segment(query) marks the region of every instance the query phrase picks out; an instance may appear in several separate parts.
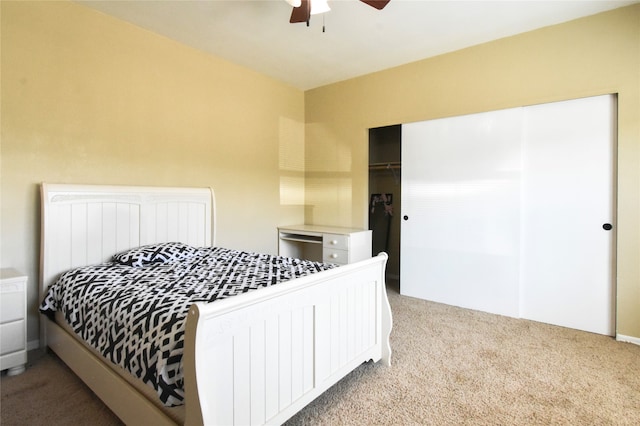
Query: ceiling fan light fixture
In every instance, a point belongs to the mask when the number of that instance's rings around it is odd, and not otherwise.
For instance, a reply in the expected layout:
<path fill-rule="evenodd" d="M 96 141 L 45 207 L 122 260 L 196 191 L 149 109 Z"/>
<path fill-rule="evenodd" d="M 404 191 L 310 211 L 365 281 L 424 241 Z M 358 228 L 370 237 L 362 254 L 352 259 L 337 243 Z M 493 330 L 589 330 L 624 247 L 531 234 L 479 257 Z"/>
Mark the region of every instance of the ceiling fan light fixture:
<path fill-rule="evenodd" d="M 331 10 L 328 4 L 327 0 L 310 0 L 311 4 L 311 9 L 310 14 L 312 15 L 319 14 L 327 12 Z"/>

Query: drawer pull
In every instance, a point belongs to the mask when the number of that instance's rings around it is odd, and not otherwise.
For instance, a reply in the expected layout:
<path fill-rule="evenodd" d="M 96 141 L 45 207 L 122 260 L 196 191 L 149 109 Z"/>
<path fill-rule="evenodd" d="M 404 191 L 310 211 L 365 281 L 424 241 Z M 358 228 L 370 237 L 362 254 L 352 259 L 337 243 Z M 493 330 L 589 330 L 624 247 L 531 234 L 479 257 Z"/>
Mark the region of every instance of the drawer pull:
<path fill-rule="evenodd" d="M 334 259 L 338 258 L 338 254 L 334 253 L 329 256 L 333 259 Z"/>
<path fill-rule="evenodd" d="M 334 239 L 335 240 L 331 240 L 331 244 L 334 245 L 335 245 L 339 242 L 338 241 Z"/>

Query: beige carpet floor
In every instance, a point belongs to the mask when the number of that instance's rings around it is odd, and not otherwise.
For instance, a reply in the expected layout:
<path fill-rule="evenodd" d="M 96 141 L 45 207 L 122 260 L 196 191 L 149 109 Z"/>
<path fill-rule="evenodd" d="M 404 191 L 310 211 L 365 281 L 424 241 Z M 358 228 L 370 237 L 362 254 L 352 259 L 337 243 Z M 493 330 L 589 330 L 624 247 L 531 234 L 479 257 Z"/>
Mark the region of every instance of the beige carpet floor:
<path fill-rule="evenodd" d="M 640 346 L 619 342 L 609 337 L 523 320 L 499 316 L 400 296 L 396 290 L 390 289 L 389 294 L 394 318 L 392 367 L 370 363 L 364 364 L 291 419 L 289 425 L 640 425 Z M 54 355 L 32 353 L 27 371 L 19 376 L 1 378 L 1 425 L 118 425 L 119 421 Z"/>

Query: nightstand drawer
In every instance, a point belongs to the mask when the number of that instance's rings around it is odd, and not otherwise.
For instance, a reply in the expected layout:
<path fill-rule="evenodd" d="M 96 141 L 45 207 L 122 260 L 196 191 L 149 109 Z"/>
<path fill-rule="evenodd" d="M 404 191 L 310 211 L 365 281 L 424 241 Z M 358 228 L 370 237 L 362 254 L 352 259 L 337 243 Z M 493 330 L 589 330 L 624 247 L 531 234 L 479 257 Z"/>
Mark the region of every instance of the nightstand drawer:
<path fill-rule="evenodd" d="M 21 285 L 13 284 L 3 285 L 0 294 L 0 323 L 4 323 L 21 319 L 24 319 L 25 313 L 25 295 L 23 290 L 13 291 L 13 287 L 22 287 Z"/>
<path fill-rule="evenodd" d="M 333 249 L 348 250 L 349 246 L 349 235 L 331 234 L 323 234 L 323 247 L 331 248 Z"/>
<path fill-rule="evenodd" d="M 14 375 L 23 372 L 27 361 L 26 324 L 26 290 L 27 276 L 21 274 L 13 268 L 1 268 L 0 273 L 0 369 L 4 370 L 8 369 L 7 375 Z"/>
<path fill-rule="evenodd" d="M 0 325 L 0 353 L 2 355 L 21 350 L 25 350 L 25 343 L 26 339 L 25 332 L 25 321 L 22 320 L 17 321 Z"/>
<path fill-rule="evenodd" d="M 348 250 L 333 249 L 329 248 L 325 248 L 323 252 L 323 262 L 330 263 L 343 264 L 341 265 L 347 264 L 349 260 L 348 255 L 349 254 Z"/>

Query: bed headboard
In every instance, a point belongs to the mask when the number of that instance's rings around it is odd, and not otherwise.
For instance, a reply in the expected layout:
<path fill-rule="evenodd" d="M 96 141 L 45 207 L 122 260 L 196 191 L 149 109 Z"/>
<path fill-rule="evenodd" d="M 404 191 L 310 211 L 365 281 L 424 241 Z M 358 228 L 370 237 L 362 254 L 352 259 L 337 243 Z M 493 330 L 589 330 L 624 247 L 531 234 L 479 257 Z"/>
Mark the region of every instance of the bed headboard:
<path fill-rule="evenodd" d="M 190 188 L 51 184 L 43 183 L 41 189 L 41 269 L 40 298 L 61 273 L 72 268 L 103 262 L 110 259 L 113 254 L 131 248 L 147 244 L 176 241 L 200 247 L 215 245 L 215 200 L 213 190 L 209 188 Z"/>

